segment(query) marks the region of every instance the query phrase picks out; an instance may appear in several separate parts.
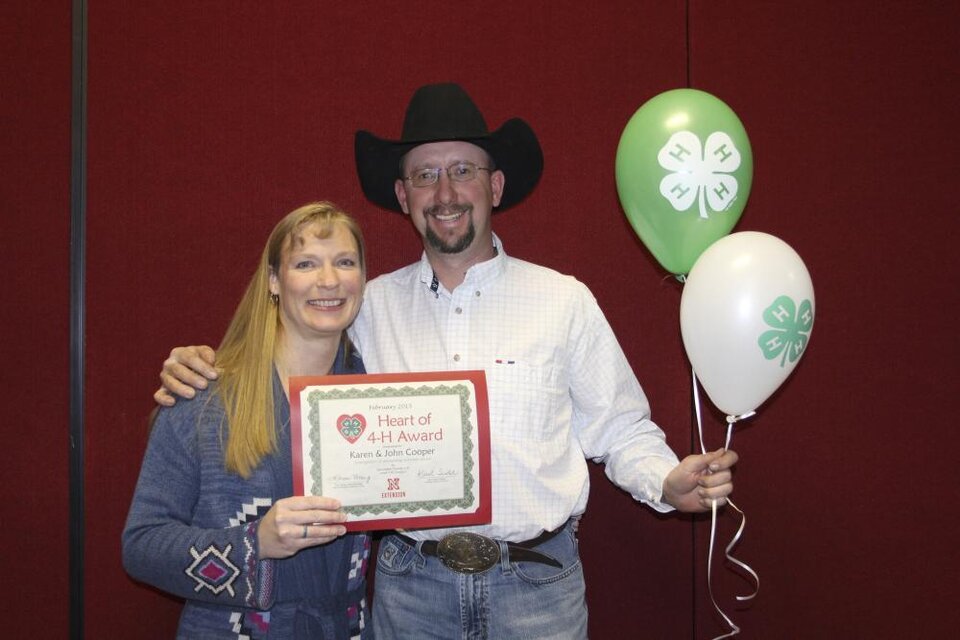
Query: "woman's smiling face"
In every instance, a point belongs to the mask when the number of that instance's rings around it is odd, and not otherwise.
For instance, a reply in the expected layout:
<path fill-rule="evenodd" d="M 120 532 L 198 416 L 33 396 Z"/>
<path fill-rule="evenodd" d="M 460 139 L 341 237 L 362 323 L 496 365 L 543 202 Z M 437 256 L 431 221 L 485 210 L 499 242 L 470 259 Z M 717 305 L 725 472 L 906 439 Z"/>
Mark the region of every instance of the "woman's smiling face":
<path fill-rule="evenodd" d="M 351 324 L 360 308 L 365 280 L 357 243 L 349 229 L 343 223 L 335 223 L 327 237 L 321 237 L 321 229 L 316 223 L 304 227 L 283 249 L 278 270 L 270 275 L 270 292 L 279 296 L 280 321 L 289 338 L 308 340 L 320 337 L 338 337 Z"/>

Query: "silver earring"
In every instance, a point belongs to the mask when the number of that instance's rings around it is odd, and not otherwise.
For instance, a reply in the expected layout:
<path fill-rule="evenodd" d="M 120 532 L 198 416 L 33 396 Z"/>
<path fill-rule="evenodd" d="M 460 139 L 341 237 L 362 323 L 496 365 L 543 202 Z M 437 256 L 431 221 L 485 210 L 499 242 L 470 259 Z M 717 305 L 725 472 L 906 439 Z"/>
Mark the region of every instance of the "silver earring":
<path fill-rule="evenodd" d="M 275 306 L 277 306 L 279 301 L 279 295 L 277 294 L 270 294 L 269 299 L 270 297 L 270 302 Z"/>

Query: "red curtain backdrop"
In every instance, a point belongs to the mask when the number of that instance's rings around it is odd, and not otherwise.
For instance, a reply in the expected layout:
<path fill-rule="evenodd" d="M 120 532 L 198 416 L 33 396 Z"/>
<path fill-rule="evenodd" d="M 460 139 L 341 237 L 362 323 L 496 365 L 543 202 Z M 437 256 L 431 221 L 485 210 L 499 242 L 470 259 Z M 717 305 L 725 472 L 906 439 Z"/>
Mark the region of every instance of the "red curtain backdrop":
<path fill-rule="evenodd" d="M 5 398 L 0 413 L 3 446 L 0 475 L 0 635 L 12 637 L 67 638 L 69 610 L 69 428 L 70 182 L 71 156 L 71 19 L 68 4 L 7 2 L 0 7 L 0 266 L 0 384 Z"/>
<path fill-rule="evenodd" d="M 940 637 L 960 625 L 951 593 L 958 563 L 951 450 L 960 444 L 948 406 L 957 391 L 953 246 L 958 236 L 953 178 L 960 138 L 950 116 L 959 100 L 956 3 L 827 2 L 794 3 L 620 0 L 586 5 L 565 0 L 422 7 L 393 0 L 367 4 L 227 2 L 134 3 L 104 0 L 89 7 L 86 389 L 86 637 L 171 638 L 180 603 L 127 577 L 120 564 L 119 539 L 146 440 L 146 420 L 161 363 L 173 345 L 218 342 L 270 228 L 282 214 L 311 199 L 332 199 L 357 215 L 366 231 L 372 276 L 417 260 L 419 240 L 404 216 L 376 209 L 361 195 L 353 167 L 353 132 L 360 128 L 394 138 L 413 89 L 426 82 L 456 80 L 476 99 L 492 127 L 520 115 L 537 130 L 546 157 L 543 181 L 527 202 L 493 220 L 509 253 L 574 275 L 590 287 L 608 316 L 675 450 L 684 455 L 694 449 L 689 368 L 679 335 L 679 289 L 635 237 L 618 203 L 613 168 L 619 134 L 637 107 L 660 92 L 686 85 L 714 93 L 737 111 L 750 136 L 755 163 L 752 194 L 736 231 L 760 230 L 783 238 L 805 259 L 816 289 L 817 319 L 808 353 L 783 388 L 733 435 L 740 456 L 734 497 L 749 519 L 736 555 L 760 573 L 760 594 L 746 607 L 735 600 L 752 586 L 714 557 L 713 588 L 720 606 L 742 627 L 741 638 Z M 69 12 L 63 7 L 36 15 L 4 9 L 3 114 L 5 121 L 3 188 L 4 338 L 9 398 L 2 417 L 15 448 L 5 464 L 4 503 L 32 505 L 4 511 L 7 623 L 15 637 L 63 637 L 66 624 L 66 434 L 69 219 Z M 726 630 L 707 594 L 708 518 L 655 515 L 612 486 L 596 466 L 589 508 L 581 530 L 593 638 L 713 638 Z M 709 446 L 723 444 L 723 417 L 708 409 L 704 426 Z M 718 540 L 726 545 L 740 522 L 730 513 L 720 515 Z"/>

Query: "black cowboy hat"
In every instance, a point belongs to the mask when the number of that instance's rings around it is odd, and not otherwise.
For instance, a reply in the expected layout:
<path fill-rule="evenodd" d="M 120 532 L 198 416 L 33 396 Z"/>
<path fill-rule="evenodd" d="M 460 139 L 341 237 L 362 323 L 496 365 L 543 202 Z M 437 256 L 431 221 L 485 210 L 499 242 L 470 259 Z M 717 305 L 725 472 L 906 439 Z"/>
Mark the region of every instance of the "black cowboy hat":
<path fill-rule="evenodd" d="M 394 189 L 394 183 L 400 176 L 400 160 L 409 150 L 424 143 L 454 140 L 469 142 L 482 148 L 490 154 L 496 166 L 505 176 L 505 187 L 497 210 L 502 211 L 519 202 L 534 189 L 542 173 L 543 157 L 537 138 L 529 125 L 519 118 L 509 119 L 497 131 L 489 132 L 482 114 L 464 90 L 457 84 L 434 84 L 421 87 L 413 95 L 407 109 L 400 140 L 393 141 L 379 138 L 367 131 L 357 131 L 355 138 L 355 154 L 358 174 L 363 191 L 369 200 L 382 207 L 396 211 L 401 211 Z"/>

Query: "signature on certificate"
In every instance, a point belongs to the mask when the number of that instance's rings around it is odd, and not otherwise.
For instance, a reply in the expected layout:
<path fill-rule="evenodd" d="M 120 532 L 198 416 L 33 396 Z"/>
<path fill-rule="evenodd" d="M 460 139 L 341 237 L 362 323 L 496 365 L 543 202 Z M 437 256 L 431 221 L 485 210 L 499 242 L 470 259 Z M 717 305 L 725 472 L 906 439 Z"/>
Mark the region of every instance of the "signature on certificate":
<path fill-rule="evenodd" d="M 449 468 L 437 467 L 430 469 L 418 469 L 417 474 L 418 478 L 422 479 L 433 478 L 446 478 L 453 477 L 458 475 L 458 470 Z"/>
<path fill-rule="evenodd" d="M 335 474 L 329 478 L 336 488 L 361 487 L 365 487 L 369 485 L 371 478 L 369 475 L 355 474 Z"/>

